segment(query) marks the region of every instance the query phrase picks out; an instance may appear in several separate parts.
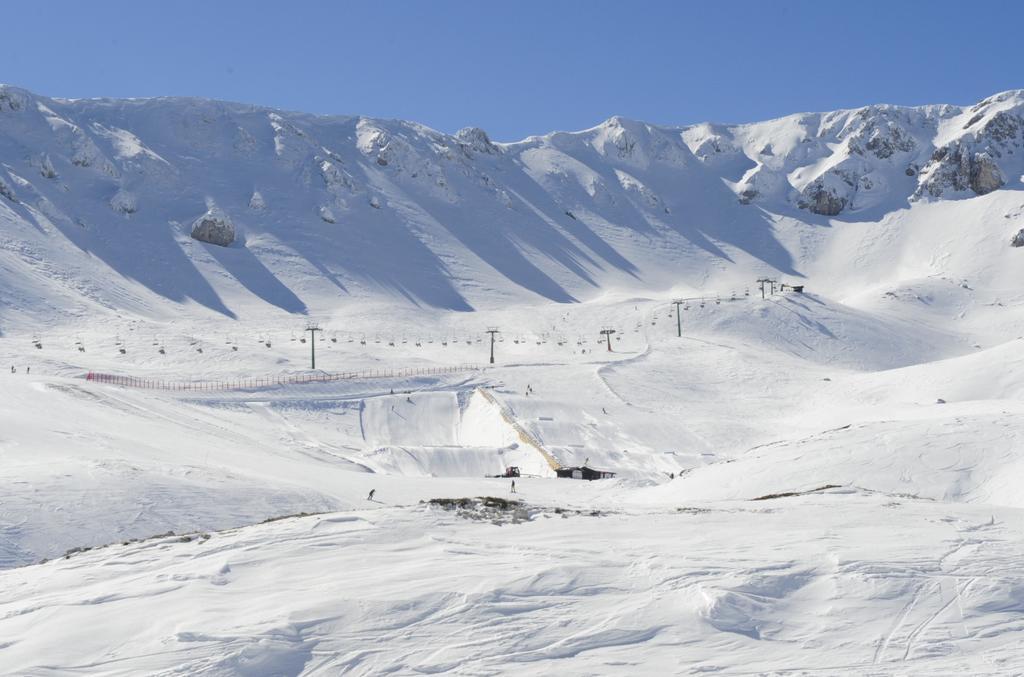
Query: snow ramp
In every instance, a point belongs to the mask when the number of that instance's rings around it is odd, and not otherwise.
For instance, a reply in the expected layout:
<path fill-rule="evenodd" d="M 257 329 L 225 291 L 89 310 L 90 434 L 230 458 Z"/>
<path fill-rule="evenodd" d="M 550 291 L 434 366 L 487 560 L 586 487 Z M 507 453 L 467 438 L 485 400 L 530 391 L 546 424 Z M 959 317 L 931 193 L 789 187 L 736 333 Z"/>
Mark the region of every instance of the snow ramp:
<path fill-rule="evenodd" d="M 558 464 L 550 453 L 535 438 L 522 428 L 492 394 L 482 389 L 471 391 L 449 392 L 426 392 L 378 397 L 365 400 L 360 415 L 361 432 L 368 451 L 365 461 L 380 472 L 409 475 L 460 476 L 500 475 L 507 466 L 518 466 L 526 474 L 552 476 Z"/>

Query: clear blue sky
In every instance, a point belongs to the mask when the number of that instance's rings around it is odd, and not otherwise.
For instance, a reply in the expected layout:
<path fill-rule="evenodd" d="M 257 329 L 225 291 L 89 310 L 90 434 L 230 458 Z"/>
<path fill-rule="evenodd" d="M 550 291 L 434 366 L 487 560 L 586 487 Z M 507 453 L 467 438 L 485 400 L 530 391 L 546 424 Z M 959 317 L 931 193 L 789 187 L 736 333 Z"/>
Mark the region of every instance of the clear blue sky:
<path fill-rule="evenodd" d="M 589 127 L 614 114 L 665 124 L 684 124 L 701 121 L 743 122 L 810 110 L 826 110 L 875 103 L 972 103 L 996 91 L 1024 87 L 1020 48 L 1024 3 L 996 0 L 983 3 L 908 0 L 711 2 L 657 1 L 483 0 L 287 2 L 22 0 L 2 5 L 4 31 L 0 43 L 0 80 L 47 95 L 64 97 L 190 95 L 240 101 L 317 113 L 359 114 L 415 120 L 449 133 L 469 124 L 485 128 L 495 140 L 510 141 L 533 133 Z"/>

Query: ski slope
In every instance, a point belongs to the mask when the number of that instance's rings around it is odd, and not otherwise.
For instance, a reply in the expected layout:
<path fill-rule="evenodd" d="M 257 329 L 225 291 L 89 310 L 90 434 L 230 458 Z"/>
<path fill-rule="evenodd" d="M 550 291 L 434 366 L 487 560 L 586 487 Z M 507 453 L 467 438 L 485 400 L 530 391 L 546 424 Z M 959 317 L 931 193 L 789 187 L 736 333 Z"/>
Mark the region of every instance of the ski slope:
<path fill-rule="evenodd" d="M 0 88 L 0 177 L 16 199 L 0 198 L 0 674 L 206 675 L 391 674 L 1020 674 L 1022 650 L 1024 484 L 1024 249 L 1008 246 L 1024 217 L 1019 160 L 1004 129 L 1021 95 L 1007 92 L 970 107 L 873 107 L 752 124 L 662 128 L 617 118 L 591 130 L 495 144 L 477 129 L 449 137 L 410 122 L 312 116 L 200 100 L 66 101 Z M 97 372 L 182 384 L 405 370 L 414 375 L 199 390 L 120 388 L 85 378 Z M 238 238 L 225 248 L 189 238 L 191 224 L 204 214 L 227 214 Z M 587 482 L 555 478 L 558 464 L 616 472 L 615 479 Z M 992 149 L 1004 185 L 978 195 L 978 175 Z M 522 503 L 442 505 L 429 501 L 490 496 Z M 806 288 L 760 295 L 763 276 Z M 958 179 L 939 148 L 976 167 Z M 430 369 L 464 364 L 480 368 L 441 374 Z M 517 466 L 516 488 L 498 474 Z"/>

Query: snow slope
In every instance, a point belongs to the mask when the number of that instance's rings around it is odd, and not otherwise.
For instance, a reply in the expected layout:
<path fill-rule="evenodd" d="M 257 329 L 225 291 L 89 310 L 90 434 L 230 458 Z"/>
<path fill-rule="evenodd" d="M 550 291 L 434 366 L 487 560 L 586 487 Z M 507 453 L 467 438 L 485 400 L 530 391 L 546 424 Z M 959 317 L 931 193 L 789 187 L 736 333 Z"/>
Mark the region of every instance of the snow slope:
<path fill-rule="evenodd" d="M 496 144 L 478 129 L 448 136 L 408 122 L 319 117 L 197 99 L 59 101 L 7 86 L 0 90 L 0 668 L 2 674 L 796 674 L 1020 674 L 1023 539 L 1024 249 L 1009 246 L 1022 221 L 1019 91 L 996 95 L 974 106 L 872 107 L 751 124 L 661 128 L 616 117 L 590 130 Z M 465 371 L 300 384 L 181 390 L 185 384 L 463 364 Z M 481 496 L 522 500 L 508 510 L 470 505 L 452 511 L 423 501 Z M 553 478 L 552 463 L 615 471 L 616 479 L 588 482 Z M 176 385 L 148 391 L 84 379 L 89 372 L 134 376 Z M 755 280 L 768 276 L 807 288 L 762 296 Z M 191 238 L 197 223 L 205 236 L 235 234 L 227 248 Z M 498 473 L 519 466 L 516 489 Z M 488 328 L 498 328 L 491 366 Z"/>
<path fill-rule="evenodd" d="M 498 307 L 501 303 L 586 300 L 609 290 L 723 290 L 763 273 L 810 279 L 824 292 L 862 287 L 864 276 L 888 284 L 952 268 L 945 237 L 975 235 L 1007 258 L 1004 245 L 1021 226 L 1020 183 L 1024 126 L 1021 91 L 1001 93 L 969 108 L 876 106 L 824 114 L 802 114 L 764 123 L 663 128 L 615 117 L 588 131 L 542 135 L 511 144 L 495 144 L 476 128 L 449 136 L 409 122 L 352 117 L 319 117 L 223 102 L 193 99 L 60 100 L 3 85 L 0 92 L 0 280 L 7 292 L 0 322 L 6 332 L 14 324 L 52 325 L 55 318 L 124 312 L 167 318 L 183 303 L 206 317 L 263 317 L 325 312 L 357 299 L 380 298 L 450 310 Z M 194 223 L 208 213 L 227 221 L 234 232 L 234 244 L 224 248 L 190 239 Z M 986 273 L 1006 276 L 1008 262 L 992 261 Z M 927 223 L 928 234 L 906 231 L 904 224 Z M 833 263 L 856 252 L 850 265 Z"/>

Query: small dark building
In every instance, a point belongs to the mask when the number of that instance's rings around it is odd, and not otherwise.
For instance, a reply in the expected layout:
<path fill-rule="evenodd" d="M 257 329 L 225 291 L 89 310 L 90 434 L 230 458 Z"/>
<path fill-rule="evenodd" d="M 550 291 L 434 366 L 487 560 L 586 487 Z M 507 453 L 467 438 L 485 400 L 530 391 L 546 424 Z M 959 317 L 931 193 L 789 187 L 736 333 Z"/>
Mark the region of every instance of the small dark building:
<path fill-rule="evenodd" d="M 598 470 L 584 466 L 577 467 L 559 467 L 556 471 L 557 476 L 561 478 L 579 479 L 586 480 L 610 479 L 616 476 L 614 472 Z"/>

